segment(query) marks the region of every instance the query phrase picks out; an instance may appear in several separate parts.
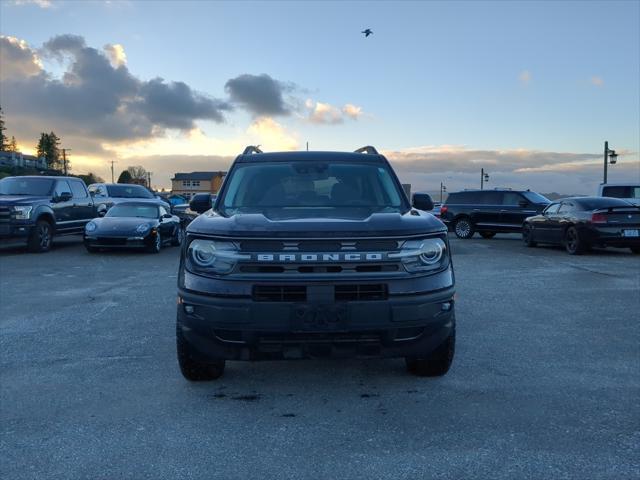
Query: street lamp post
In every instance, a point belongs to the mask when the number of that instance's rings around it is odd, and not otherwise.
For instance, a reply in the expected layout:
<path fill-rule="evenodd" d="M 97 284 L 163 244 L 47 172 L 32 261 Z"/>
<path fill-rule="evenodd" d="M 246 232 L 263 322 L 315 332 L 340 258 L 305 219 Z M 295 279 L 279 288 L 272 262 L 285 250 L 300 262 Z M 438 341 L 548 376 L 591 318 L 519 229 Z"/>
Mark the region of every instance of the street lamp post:
<path fill-rule="evenodd" d="M 481 190 L 483 190 L 484 182 L 488 182 L 489 180 L 489 174 L 485 172 L 483 168 L 481 170 Z"/>
<path fill-rule="evenodd" d="M 443 183 L 442 181 L 440 184 L 440 202 L 442 205 L 443 199 L 443 192 L 445 192 L 447 191 L 446 187 L 447 188 Z"/>
<path fill-rule="evenodd" d="M 604 165 L 603 184 L 607 184 L 608 172 L 608 165 L 609 163 L 613 165 L 617 163 L 617 154 L 614 149 L 609 149 L 608 145 L 608 141 L 605 141 L 604 146 Z"/>

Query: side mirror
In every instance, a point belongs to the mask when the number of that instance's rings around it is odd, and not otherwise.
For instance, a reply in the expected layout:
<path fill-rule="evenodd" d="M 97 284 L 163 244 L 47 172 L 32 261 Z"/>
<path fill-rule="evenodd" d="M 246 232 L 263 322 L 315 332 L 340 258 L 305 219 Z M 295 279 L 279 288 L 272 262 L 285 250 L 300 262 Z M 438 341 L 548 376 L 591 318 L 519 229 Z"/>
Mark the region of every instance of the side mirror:
<path fill-rule="evenodd" d="M 428 211 L 433 210 L 434 207 L 433 202 L 429 194 L 423 193 L 415 193 L 412 198 L 412 206 L 419 210 Z"/>
<path fill-rule="evenodd" d="M 172 215 L 168 213 L 164 213 L 166 214 L 163 214 L 161 218 L 166 219 L 171 219 L 172 217 Z"/>
<path fill-rule="evenodd" d="M 205 199 L 194 199 L 189 202 L 189 207 L 191 210 L 201 214 L 211 209 L 211 202 L 210 197 L 207 196 Z"/>
<path fill-rule="evenodd" d="M 55 201 L 58 202 L 65 202 L 70 201 L 73 197 L 73 195 L 69 192 L 62 192 L 62 193 L 55 197 Z"/>

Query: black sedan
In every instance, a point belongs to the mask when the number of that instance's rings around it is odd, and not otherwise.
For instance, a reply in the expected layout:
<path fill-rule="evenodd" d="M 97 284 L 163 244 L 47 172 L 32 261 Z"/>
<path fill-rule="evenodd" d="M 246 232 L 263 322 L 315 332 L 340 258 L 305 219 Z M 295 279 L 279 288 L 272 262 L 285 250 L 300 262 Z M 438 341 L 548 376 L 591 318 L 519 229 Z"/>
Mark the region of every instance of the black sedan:
<path fill-rule="evenodd" d="M 152 253 L 158 253 L 164 244 L 180 245 L 184 236 L 184 232 L 179 218 L 167 212 L 165 206 L 139 202 L 128 202 L 115 205 L 109 209 L 104 217 L 94 219 L 85 226 L 84 243 L 87 250 L 92 253 L 102 248 L 143 248 Z"/>
<path fill-rule="evenodd" d="M 523 227 L 523 240 L 526 245 L 532 247 L 539 243 L 562 245 L 572 255 L 581 254 L 589 250 L 591 246 L 629 248 L 636 254 L 640 254 L 640 208 L 620 199 L 601 197 L 575 197 L 553 202 L 539 215 L 526 218 Z"/>

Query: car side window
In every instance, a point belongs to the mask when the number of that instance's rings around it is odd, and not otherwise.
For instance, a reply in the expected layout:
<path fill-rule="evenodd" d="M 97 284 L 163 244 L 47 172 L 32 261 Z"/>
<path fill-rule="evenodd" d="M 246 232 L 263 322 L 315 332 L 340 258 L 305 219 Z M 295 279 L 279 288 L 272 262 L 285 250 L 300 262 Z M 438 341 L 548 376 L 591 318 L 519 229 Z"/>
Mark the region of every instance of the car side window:
<path fill-rule="evenodd" d="M 166 214 L 168 213 L 164 206 L 159 206 L 159 214 L 161 217 Z"/>
<path fill-rule="evenodd" d="M 524 201 L 524 197 L 523 197 L 517 193 L 511 192 L 505 192 L 503 195 L 502 205 L 515 206 L 519 206 L 520 201 Z"/>
<path fill-rule="evenodd" d="M 574 206 L 572 203 L 564 202 L 563 202 L 560 207 L 558 211 L 558 213 L 566 213 L 570 212 L 574 210 Z"/>
<path fill-rule="evenodd" d="M 544 214 L 548 214 L 548 215 L 557 213 L 560 206 L 560 204 L 558 203 L 552 203 L 554 204 L 550 204 L 544 211 Z"/>
<path fill-rule="evenodd" d="M 70 184 L 74 198 L 87 198 L 87 194 L 85 188 L 80 182 L 76 181 L 71 181 Z"/>
<path fill-rule="evenodd" d="M 59 197 L 63 193 L 67 193 L 72 195 L 72 192 L 70 187 L 67 181 L 65 180 L 61 180 L 57 181 L 56 186 L 54 192 L 54 196 Z"/>
<path fill-rule="evenodd" d="M 89 187 L 89 191 L 92 193 L 95 198 L 103 198 L 107 197 L 106 191 L 104 187 L 105 186 L 99 185 L 97 186 L 93 186 Z"/>
<path fill-rule="evenodd" d="M 486 191 L 480 194 L 481 201 L 480 203 L 484 205 L 502 205 L 502 192 Z"/>

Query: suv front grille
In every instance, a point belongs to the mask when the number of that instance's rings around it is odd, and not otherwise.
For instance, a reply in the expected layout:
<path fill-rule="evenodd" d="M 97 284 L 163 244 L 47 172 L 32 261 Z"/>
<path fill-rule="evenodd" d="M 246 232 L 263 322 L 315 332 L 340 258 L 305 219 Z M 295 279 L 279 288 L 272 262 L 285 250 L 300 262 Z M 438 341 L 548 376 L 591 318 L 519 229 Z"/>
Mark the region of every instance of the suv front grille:
<path fill-rule="evenodd" d="M 399 249 L 399 241 L 395 240 L 384 240 L 370 239 L 349 241 L 335 240 L 325 240 L 247 240 L 243 240 L 240 244 L 240 250 L 244 252 L 327 252 L 352 251 L 393 251 Z"/>
<path fill-rule="evenodd" d="M 355 301 L 365 301 L 386 300 L 388 297 L 388 289 L 386 284 L 346 284 L 346 285 L 334 285 L 334 301 L 338 302 Z M 307 299 L 307 286 L 285 285 L 255 285 L 253 288 L 253 300 L 259 302 L 305 302 Z"/>
<path fill-rule="evenodd" d="M 10 222 L 11 209 L 5 207 L 1 207 L 3 208 L 0 208 L 0 223 L 6 223 Z"/>

